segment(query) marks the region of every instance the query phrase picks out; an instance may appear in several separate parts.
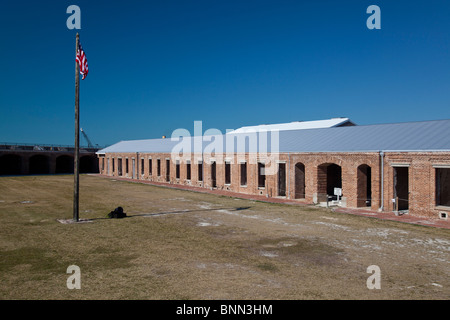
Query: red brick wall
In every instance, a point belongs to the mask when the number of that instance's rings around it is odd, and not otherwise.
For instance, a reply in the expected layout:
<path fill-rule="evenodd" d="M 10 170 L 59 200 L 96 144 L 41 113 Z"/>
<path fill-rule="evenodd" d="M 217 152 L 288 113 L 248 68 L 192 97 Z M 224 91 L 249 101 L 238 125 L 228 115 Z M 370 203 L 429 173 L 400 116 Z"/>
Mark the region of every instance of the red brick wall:
<path fill-rule="evenodd" d="M 386 197 L 384 202 L 385 206 L 385 210 L 392 211 L 394 206 L 392 200 L 394 197 L 394 166 L 408 166 L 409 190 L 409 214 L 419 216 L 425 216 L 434 218 L 438 217 L 439 212 L 444 211 L 450 213 L 450 207 L 440 207 L 436 206 L 436 185 L 435 174 L 436 170 L 435 166 L 440 166 L 445 165 L 450 166 L 450 154 L 445 152 L 425 153 L 403 153 L 387 153 L 385 159 L 385 193 Z"/>
<path fill-rule="evenodd" d="M 170 183 L 212 188 L 211 173 L 211 161 L 216 160 L 216 175 L 217 189 L 227 190 L 235 192 L 273 197 L 278 196 L 278 176 L 276 172 L 266 176 L 266 184 L 264 188 L 258 187 L 258 167 L 257 162 L 265 162 L 268 170 L 273 166 L 278 166 L 278 162 L 286 163 L 286 198 L 295 200 L 295 164 L 302 163 L 305 167 L 305 198 L 296 200 L 300 202 L 310 203 L 325 201 L 327 177 L 325 168 L 330 164 L 335 164 L 341 166 L 342 178 L 343 204 L 348 207 L 365 207 L 365 194 L 366 186 L 363 174 L 358 169 L 362 164 L 371 167 L 371 210 L 380 210 L 382 200 L 381 189 L 381 156 L 376 152 L 358 153 L 301 153 L 281 154 L 277 157 L 247 154 L 221 155 L 191 155 L 186 158 L 178 158 L 180 162 L 180 178 L 176 179 L 176 159 L 170 160 Z M 384 182 L 383 209 L 390 212 L 395 208 L 392 200 L 394 196 L 394 166 L 409 166 L 409 214 L 417 216 L 438 217 L 438 213 L 442 211 L 450 212 L 450 207 L 436 207 L 435 196 L 436 192 L 435 165 L 450 165 L 450 152 L 410 153 L 386 153 L 383 158 L 384 164 Z M 116 153 L 104 155 L 109 162 L 110 176 L 117 176 L 118 158 L 123 158 L 122 167 L 123 177 L 132 178 L 132 158 L 136 160 L 136 173 L 135 178 L 161 182 L 165 182 L 166 166 L 166 159 L 171 159 L 171 154 L 167 153 L 162 154 L 150 153 L 145 154 L 129 153 Z M 243 187 L 240 183 L 240 164 L 243 160 L 247 163 L 247 184 Z M 225 184 L 225 160 L 231 161 L 231 184 Z M 203 181 L 198 181 L 198 162 L 203 158 Z M 191 160 L 191 180 L 186 179 L 186 159 Z M 157 177 L 157 159 L 161 159 L 161 175 Z M 152 159 L 152 175 L 149 174 L 148 162 Z M 128 157 L 130 165 L 127 176 L 125 165 Z M 144 174 L 141 174 L 141 159 L 144 159 Z M 115 171 L 113 174 L 111 162 L 113 158 L 115 163 Z M 102 174 L 106 174 L 107 167 L 106 161 Z"/>

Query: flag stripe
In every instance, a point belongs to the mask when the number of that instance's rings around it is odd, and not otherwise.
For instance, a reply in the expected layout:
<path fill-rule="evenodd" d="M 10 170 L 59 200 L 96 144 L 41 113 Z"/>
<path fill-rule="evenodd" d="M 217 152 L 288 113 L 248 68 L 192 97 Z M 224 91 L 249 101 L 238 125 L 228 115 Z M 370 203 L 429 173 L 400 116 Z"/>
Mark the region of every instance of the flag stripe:
<path fill-rule="evenodd" d="M 77 52 L 76 57 L 76 61 L 79 65 L 80 69 L 80 73 L 82 76 L 82 80 L 84 80 L 89 72 L 87 60 L 86 56 L 82 48 L 81 43 L 79 43 Z"/>

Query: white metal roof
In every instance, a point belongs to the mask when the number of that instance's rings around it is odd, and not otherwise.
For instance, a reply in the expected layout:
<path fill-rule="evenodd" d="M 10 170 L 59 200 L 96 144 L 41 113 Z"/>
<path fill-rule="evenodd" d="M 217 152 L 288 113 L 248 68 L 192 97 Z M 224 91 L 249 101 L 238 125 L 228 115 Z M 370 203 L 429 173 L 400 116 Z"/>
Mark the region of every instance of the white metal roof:
<path fill-rule="evenodd" d="M 200 140 L 200 152 L 206 151 L 212 142 L 219 142 L 216 146 L 221 146 L 222 150 L 215 150 L 216 154 L 222 151 L 241 152 L 262 152 L 261 147 L 266 139 L 270 141 L 274 138 L 279 141 L 276 151 L 272 142 L 267 147 L 267 151 L 278 152 L 353 152 L 384 151 L 450 151 L 450 120 L 437 120 L 433 121 L 427 121 L 372 125 L 352 126 L 298 130 L 290 130 L 266 132 L 228 134 L 215 136 L 185 137 L 188 148 L 195 152 L 196 140 Z M 181 142 L 169 139 L 157 139 L 122 141 L 97 152 L 97 154 L 138 152 L 147 153 L 171 153 Z M 239 141 L 233 145 L 228 151 L 228 142 Z M 183 152 L 190 152 L 185 148 Z"/>
<path fill-rule="evenodd" d="M 320 120 L 310 121 L 296 121 L 288 123 L 274 124 L 266 124 L 254 126 L 245 126 L 232 131 L 228 132 L 228 134 L 244 133 L 253 132 L 261 132 L 277 130 L 277 131 L 292 130 L 314 129 L 321 128 L 326 128 L 337 127 L 346 124 L 355 125 L 349 118 L 333 118 L 331 119 Z"/>

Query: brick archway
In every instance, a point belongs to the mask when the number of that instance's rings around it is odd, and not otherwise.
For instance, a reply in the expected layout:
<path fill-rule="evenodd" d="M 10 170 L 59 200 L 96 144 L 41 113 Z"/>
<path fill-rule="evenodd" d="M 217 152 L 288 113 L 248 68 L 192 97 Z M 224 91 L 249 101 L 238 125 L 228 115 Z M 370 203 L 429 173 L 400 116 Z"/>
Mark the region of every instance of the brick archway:
<path fill-rule="evenodd" d="M 334 188 L 342 188 L 342 167 L 334 163 L 326 163 L 318 166 L 317 183 L 317 191 L 320 201 L 326 200 L 327 195 L 332 196 L 333 199 L 335 199 L 334 192 Z"/>
<path fill-rule="evenodd" d="M 50 174 L 50 158 L 49 156 L 41 155 L 35 155 L 29 158 L 29 173 L 32 174 Z"/>
<path fill-rule="evenodd" d="M 22 157 L 18 155 L 14 154 L 7 154 L 0 157 L 0 175 L 18 175 L 22 174 Z"/>

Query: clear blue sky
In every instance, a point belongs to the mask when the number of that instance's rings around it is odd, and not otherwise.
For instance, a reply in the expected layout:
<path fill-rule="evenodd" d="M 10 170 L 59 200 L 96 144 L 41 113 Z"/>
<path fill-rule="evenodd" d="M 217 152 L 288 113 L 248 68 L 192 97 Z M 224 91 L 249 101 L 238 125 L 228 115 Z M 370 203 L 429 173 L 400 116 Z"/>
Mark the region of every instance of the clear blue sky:
<path fill-rule="evenodd" d="M 311 0 L 307 1 L 189 0 L 68 1 L 56 0 L 24 1 L 3 1 L 0 10 L 1 63 L 0 94 L 0 141 L 63 144 L 74 144 L 74 88 L 75 30 L 67 30 L 67 6 L 74 4 L 81 8 L 81 41 L 89 63 L 90 74 L 81 84 L 80 102 L 82 127 L 94 143 L 104 146 L 123 140 L 168 137 L 176 128 L 185 128 L 193 132 L 193 121 L 203 120 L 203 129 L 216 128 L 224 132 L 241 126 L 340 117 L 348 117 L 358 124 L 367 124 L 446 119 L 450 118 L 450 0 L 391 1 L 371 0 L 337 1 Z M 376 3 L 381 9 L 381 30 L 370 30 L 366 27 L 367 7 Z"/>

